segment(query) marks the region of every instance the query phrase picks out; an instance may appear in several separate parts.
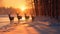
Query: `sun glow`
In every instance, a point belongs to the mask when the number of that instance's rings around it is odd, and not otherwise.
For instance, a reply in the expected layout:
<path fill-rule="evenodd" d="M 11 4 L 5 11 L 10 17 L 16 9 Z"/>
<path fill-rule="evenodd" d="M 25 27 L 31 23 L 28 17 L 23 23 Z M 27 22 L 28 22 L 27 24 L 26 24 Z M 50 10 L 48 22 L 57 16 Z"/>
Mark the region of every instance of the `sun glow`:
<path fill-rule="evenodd" d="M 26 9 L 26 5 L 25 7 L 24 5 L 19 8 L 23 11 L 27 10 Z"/>

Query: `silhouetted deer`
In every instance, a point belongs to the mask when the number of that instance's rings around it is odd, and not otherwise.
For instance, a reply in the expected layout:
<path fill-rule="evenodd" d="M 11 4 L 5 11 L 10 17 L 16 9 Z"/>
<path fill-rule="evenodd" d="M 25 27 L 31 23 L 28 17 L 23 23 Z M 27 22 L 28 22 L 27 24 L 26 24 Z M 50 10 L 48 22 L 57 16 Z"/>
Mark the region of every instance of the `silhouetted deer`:
<path fill-rule="evenodd" d="M 17 15 L 18 23 L 19 25 L 20 19 L 22 19 L 22 15 L 21 17 L 18 13 Z"/>
<path fill-rule="evenodd" d="M 17 16 L 18 20 L 22 19 L 22 16 L 19 16 L 17 13 Z"/>
<path fill-rule="evenodd" d="M 29 19 L 29 16 L 26 16 L 26 13 L 25 15 L 25 19 Z"/>
<path fill-rule="evenodd" d="M 12 16 L 9 14 L 10 25 L 11 24 L 12 24 L 13 19 L 14 21 L 14 16 Z"/>
<path fill-rule="evenodd" d="M 32 21 L 34 21 L 35 17 L 34 16 L 30 16 L 32 17 Z"/>

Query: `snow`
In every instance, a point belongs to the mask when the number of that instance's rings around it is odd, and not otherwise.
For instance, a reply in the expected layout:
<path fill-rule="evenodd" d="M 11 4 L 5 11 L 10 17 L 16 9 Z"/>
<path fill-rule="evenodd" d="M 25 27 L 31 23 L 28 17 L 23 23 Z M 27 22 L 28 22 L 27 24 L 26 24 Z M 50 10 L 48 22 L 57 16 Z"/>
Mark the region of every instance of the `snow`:
<path fill-rule="evenodd" d="M 30 20 L 20 21 L 20 23 L 18 24 L 14 24 L 10 25 L 10 22 L 8 18 L 6 17 L 4 17 L 0 18 L 0 34 L 60 34 L 60 26 L 50 26 L 51 24 L 54 25 L 51 23 L 58 23 L 58 21 L 53 18 L 52 20 L 50 17 L 45 17 L 41 16 L 43 17 L 36 17 L 34 21 Z M 18 23 L 18 21 L 16 17 L 15 16 L 14 23 Z"/>

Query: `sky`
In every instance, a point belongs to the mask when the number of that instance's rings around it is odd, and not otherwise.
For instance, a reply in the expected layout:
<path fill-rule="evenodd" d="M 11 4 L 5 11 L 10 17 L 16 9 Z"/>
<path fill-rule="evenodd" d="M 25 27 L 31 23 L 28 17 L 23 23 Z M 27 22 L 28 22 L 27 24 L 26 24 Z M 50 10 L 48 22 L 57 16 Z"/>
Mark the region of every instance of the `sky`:
<path fill-rule="evenodd" d="M 31 1 L 32 0 L 0 0 L 0 7 L 4 7 L 9 8 L 9 7 L 18 8 L 23 11 L 25 11 L 27 9 L 31 9 L 32 8 Z M 27 13 L 27 12 L 26 11 L 26 13 Z"/>
<path fill-rule="evenodd" d="M 13 7 L 17 8 L 23 6 L 21 5 L 26 5 L 26 0 L 0 0 L 0 7 L 4 6 L 5 7 Z"/>

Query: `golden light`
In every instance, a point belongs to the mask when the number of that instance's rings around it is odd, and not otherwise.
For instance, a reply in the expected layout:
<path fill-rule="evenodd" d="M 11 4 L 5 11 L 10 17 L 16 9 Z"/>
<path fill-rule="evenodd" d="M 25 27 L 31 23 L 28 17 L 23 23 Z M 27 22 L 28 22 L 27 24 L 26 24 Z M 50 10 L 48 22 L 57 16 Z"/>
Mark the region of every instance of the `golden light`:
<path fill-rule="evenodd" d="M 21 20 L 26 20 L 24 16 L 23 15 Z"/>
<path fill-rule="evenodd" d="M 23 11 L 27 10 L 26 9 L 26 6 L 22 6 L 19 8 Z"/>
<path fill-rule="evenodd" d="M 25 20 L 25 17 L 22 17 L 22 20 Z"/>

